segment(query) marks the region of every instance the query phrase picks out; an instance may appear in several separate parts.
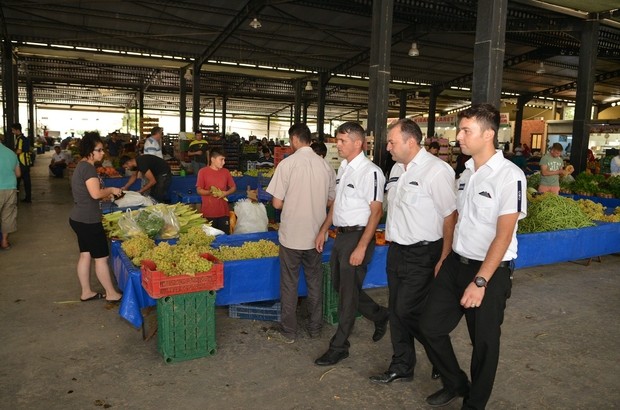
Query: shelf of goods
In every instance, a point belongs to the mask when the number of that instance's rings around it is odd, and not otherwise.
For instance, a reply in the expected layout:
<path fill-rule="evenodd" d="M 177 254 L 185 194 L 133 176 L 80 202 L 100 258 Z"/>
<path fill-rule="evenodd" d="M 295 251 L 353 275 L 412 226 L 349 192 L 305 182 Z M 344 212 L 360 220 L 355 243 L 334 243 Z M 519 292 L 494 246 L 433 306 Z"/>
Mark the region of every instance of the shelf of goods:
<path fill-rule="evenodd" d="M 149 137 L 151 131 L 153 127 L 159 126 L 159 119 L 157 118 L 152 118 L 146 117 L 140 119 L 140 133 L 141 139 L 145 139 L 145 138 Z"/>
<path fill-rule="evenodd" d="M 238 143 L 234 142 L 225 141 L 223 145 L 223 150 L 226 157 L 225 163 L 225 167 L 229 170 L 240 170 L 241 166 L 241 160 L 240 147 Z"/>

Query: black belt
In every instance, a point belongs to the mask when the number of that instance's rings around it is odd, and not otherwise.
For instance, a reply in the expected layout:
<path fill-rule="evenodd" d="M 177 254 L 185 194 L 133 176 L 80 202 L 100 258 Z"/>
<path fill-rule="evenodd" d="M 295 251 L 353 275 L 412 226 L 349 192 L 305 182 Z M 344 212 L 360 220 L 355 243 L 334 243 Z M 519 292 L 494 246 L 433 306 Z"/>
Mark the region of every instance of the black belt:
<path fill-rule="evenodd" d="M 458 253 L 454 253 L 456 258 L 459 262 L 463 264 L 468 265 L 482 264 L 482 261 L 470 259 L 467 258 L 457 254 Z M 512 261 L 503 261 L 497 266 L 500 267 L 510 267 Z"/>
<path fill-rule="evenodd" d="M 412 244 L 408 245 L 396 244 L 398 245 L 405 248 L 414 248 L 431 245 L 432 244 L 439 241 L 440 240 L 436 241 L 422 241 Z"/>
<path fill-rule="evenodd" d="M 366 227 L 364 226 L 346 226 L 344 227 L 336 227 L 336 231 L 339 233 L 343 233 L 356 232 L 365 230 Z"/>

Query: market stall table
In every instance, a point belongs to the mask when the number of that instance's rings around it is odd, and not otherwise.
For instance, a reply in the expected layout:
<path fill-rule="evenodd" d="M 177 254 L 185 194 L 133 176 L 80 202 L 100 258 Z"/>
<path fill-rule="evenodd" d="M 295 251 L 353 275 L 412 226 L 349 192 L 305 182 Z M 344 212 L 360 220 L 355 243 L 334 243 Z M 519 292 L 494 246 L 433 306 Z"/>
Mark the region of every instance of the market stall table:
<path fill-rule="evenodd" d="M 515 264 L 516 269 L 583 259 L 620 252 L 620 223 L 600 223 L 593 227 L 518 235 L 519 244 L 518 255 Z M 279 258 L 269 258 L 224 262 L 224 287 L 217 292 L 216 305 L 227 305 L 279 299 Z M 148 296 L 141 285 L 141 270 L 134 266 L 121 249 L 121 241 L 112 241 L 111 252 L 114 271 L 120 288 L 124 293 L 119 312 L 121 316 L 138 328 L 142 325 L 141 309 L 148 306 L 154 306 L 157 302 Z M 376 246 L 363 286 L 364 289 L 388 286 L 385 268 L 388 246 Z M 212 245 L 240 245 L 246 241 L 255 241 L 262 239 L 277 241 L 277 231 L 263 233 L 221 236 Z M 329 261 L 334 240 L 330 238 L 326 243 L 322 259 L 323 263 Z M 299 295 L 304 296 L 307 292 L 303 275 L 300 280 Z"/>
<path fill-rule="evenodd" d="M 262 301 L 279 299 L 280 295 L 279 282 L 279 275 L 280 269 L 278 257 L 224 262 L 224 287 L 217 291 L 216 306 Z M 141 269 L 135 266 L 122 250 L 121 241 L 113 240 L 111 246 L 112 265 L 119 287 L 123 292 L 123 299 L 118 313 L 136 327 L 140 327 L 142 322 L 141 308 L 156 305 L 156 300 L 149 297 L 141 284 Z M 385 270 L 387 251 L 387 246 L 377 246 L 367 274 L 363 288 L 383 287 L 387 285 Z M 214 248 L 221 245 L 239 246 L 244 242 L 265 239 L 277 242 L 277 231 L 239 235 L 219 236 L 213 243 Z M 326 243 L 322 258 L 323 262 L 329 261 L 334 240 L 330 238 Z M 300 296 L 304 296 L 308 293 L 303 275 L 301 275 L 298 292 Z"/>

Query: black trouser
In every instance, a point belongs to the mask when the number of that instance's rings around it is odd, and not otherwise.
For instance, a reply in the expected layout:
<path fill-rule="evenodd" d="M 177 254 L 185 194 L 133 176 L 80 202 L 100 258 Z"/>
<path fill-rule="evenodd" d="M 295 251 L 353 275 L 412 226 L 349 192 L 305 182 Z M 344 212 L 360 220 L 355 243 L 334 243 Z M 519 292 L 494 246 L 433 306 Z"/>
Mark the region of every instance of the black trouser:
<path fill-rule="evenodd" d="M 396 243 L 389 244 L 386 267 L 389 291 L 390 330 L 393 351 L 393 357 L 388 371 L 403 375 L 412 374 L 416 363 L 414 337 L 425 347 L 426 342 L 420 331 L 419 320 L 425 305 L 428 293 L 434 277 L 434 269 L 441 255 L 443 239 L 424 245 L 400 245 Z"/>
<path fill-rule="evenodd" d="M 20 180 L 21 182 L 23 179 L 25 196 L 24 201 L 31 201 L 31 183 L 30 170 L 30 166 L 25 166 L 20 163 L 21 176 L 22 177 L 18 178 L 17 184 L 18 190 L 20 186 Z"/>
<path fill-rule="evenodd" d="M 207 217 L 207 219 L 211 222 L 211 226 L 222 231 L 226 234 L 230 234 L 230 218 L 227 214 L 227 216 L 218 217 L 210 218 L 212 217 Z"/>
<path fill-rule="evenodd" d="M 280 289 L 281 311 L 281 322 L 284 333 L 295 339 L 297 328 L 297 319 L 296 312 L 298 300 L 299 267 L 303 266 L 308 292 L 307 299 L 310 322 L 307 329 L 312 333 L 320 331 L 322 327 L 322 279 L 323 273 L 321 263 L 321 254 L 314 249 L 304 250 L 291 249 L 280 245 L 279 251 L 280 267 Z"/>
<path fill-rule="evenodd" d="M 66 167 L 67 166 L 63 164 L 61 165 L 53 165 L 55 166 L 50 165 L 49 168 L 55 177 L 60 178 L 62 178 L 64 175 L 64 170 Z"/>
<path fill-rule="evenodd" d="M 353 266 L 349 264 L 349 259 L 364 231 L 355 231 L 346 233 L 339 233 L 335 240 L 330 260 L 333 285 L 339 294 L 339 303 L 338 310 L 339 322 L 337 330 L 330 342 L 330 349 L 337 351 L 348 351 L 350 345 L 348 338 L 352 331 L 354 325 L 357 312 L 374 322 L 386 319 L 388 315 L 387 309 L 379 305 L 361 289 L 367 272 L 367 267 L 372 257 L 375 245 L 373 241 L 368 245 L 364 259 L 360 266 Z"/>
<path fill-rule="evenodd" d="M 444 387 L 465 397 L 463 407 L 467 409 L 484 409 L 492 391 L 499 358 L 501 329 L 506 303 L 511 291 L 511 267 L 498 267 L 488 284 L 481 305 L 477 308 L 463 308 L 459 303 L 466 287 L 471 284 L 480 267 L 480 263 L 465 264 L 459 261 L 458 256 L 453 252 L 443 263 L 440 271 L 432 284 L 425 309 L 421 317 L 420 326 L 428 344 L 428 353 L 441 374 Z M 473 348 L 470 367 L 472 383 L 468 390 L 467 374 L 460 368 L 451 343 L 449 333 L 455 329 L 464 314 Z"/>
<path fill-rule="evenodd" d="M 169 198 L 168 197 L 168 190 L 172 181 L 171 175 L 169 174 L 156 175 L 156 183 L 150 190 L 150 195 L 154 198 L 159 202 L 168 202 Z"/>

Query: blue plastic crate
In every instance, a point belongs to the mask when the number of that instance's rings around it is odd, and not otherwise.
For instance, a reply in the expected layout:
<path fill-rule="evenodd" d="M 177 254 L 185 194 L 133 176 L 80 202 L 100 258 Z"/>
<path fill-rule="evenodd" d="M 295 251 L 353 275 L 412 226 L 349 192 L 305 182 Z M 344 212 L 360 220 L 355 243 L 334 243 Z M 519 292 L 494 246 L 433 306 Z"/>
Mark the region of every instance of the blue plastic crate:
<path fill-rule="evenodd" d="M 230 305 L 229 306 L 229 317 L 233 318 L 266 321 L 281 321 L 281 305 L 279 301 L 267 301 L 263 302 L 258 302 Z"/>

